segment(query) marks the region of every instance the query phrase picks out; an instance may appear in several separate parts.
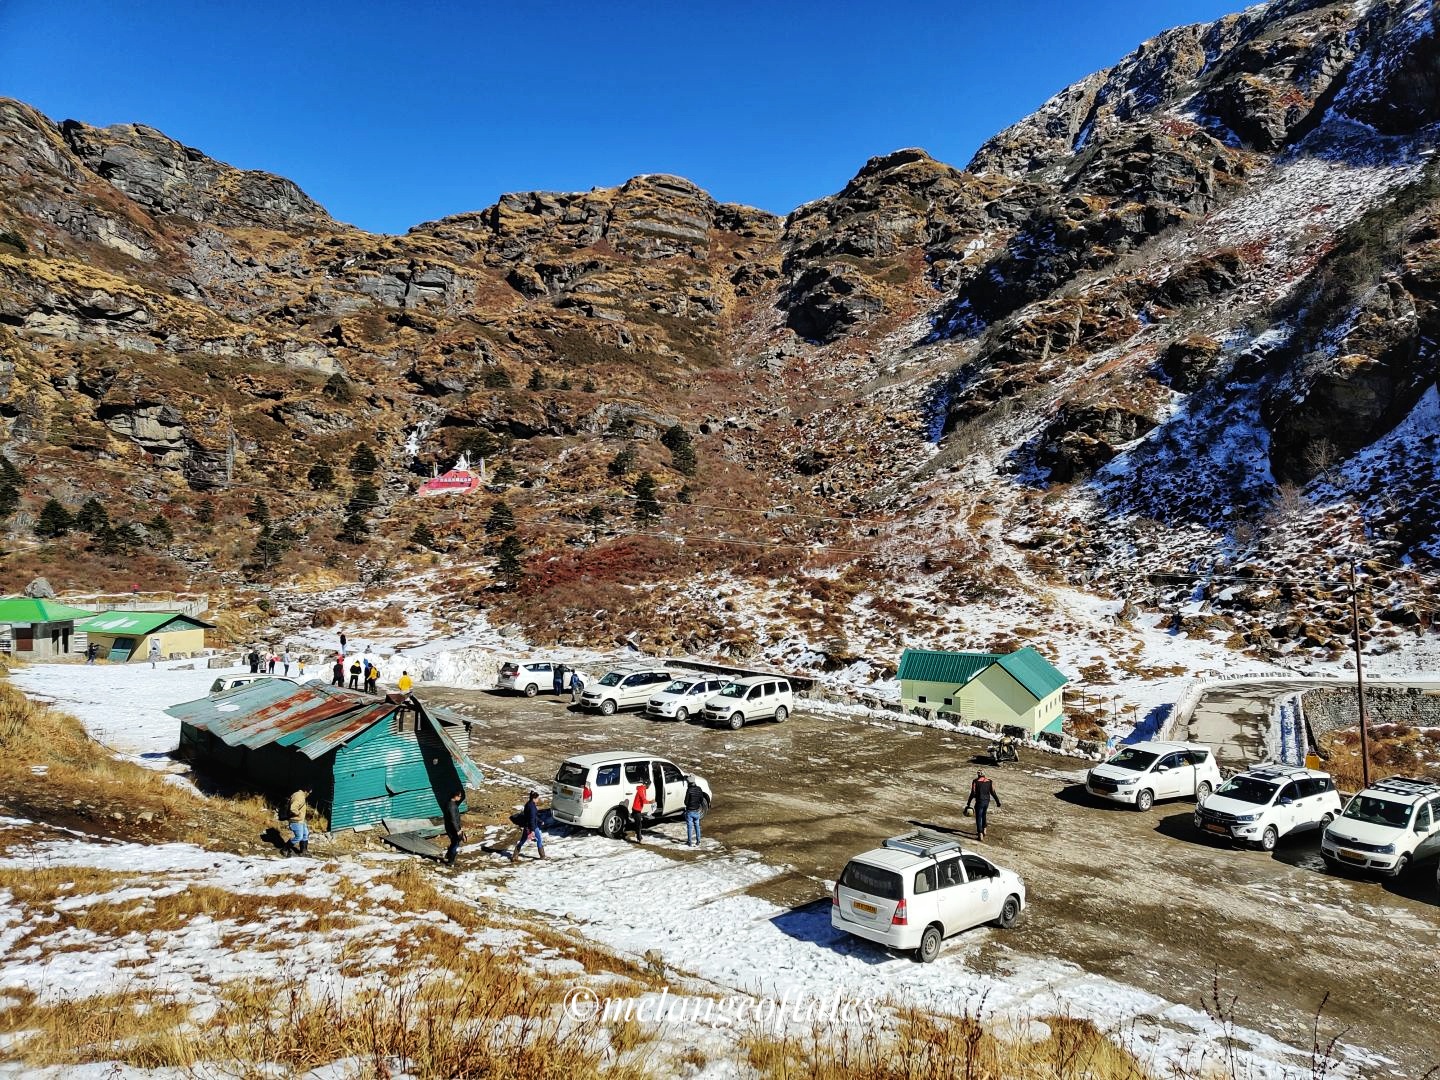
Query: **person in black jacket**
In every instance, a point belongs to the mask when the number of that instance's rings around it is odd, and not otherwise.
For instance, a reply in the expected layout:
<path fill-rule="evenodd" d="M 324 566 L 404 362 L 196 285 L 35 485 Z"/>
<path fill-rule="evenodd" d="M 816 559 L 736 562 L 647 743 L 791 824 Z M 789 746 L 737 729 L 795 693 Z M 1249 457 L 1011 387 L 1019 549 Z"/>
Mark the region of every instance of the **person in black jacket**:
<path fill-rule="evenodd" d="M 975 805 L 976 839 L 984 842 L 989 802 L 993 799 L 997 807 L 1003 806 L 992 782 L 982 769 L 971 785 L 969 798 L 965 807 L 965 812 L 969 812 L 971 805 Z"/>
<path fill-rule="evenodd" d="M 340 688 L 344 688 L 345 675 L 343 659 L 341 656 L 337 655 L 332 668 L 332 685 Z"/>
<path fill-rule="evenodd" d="M 527 803 L 518 816 L 521 829 L 521 834 L 513 851 L 510 856 L 512 863 L 516 861 L 525 842 L 533 836 L 541 860 L 545 859 L 543 837 L 540 828 L 539 808 L 537 802 L 539 792 L 531 789 Z"/>
<path fill-rule="evenodd" d="M 704 791 L 692 780 L 688 780 L 684 801 L 684 805 L 687 839 L 687 846 L 699 847 L 701 840 L 701 819 L 705 804 Z"/>
<path fill-rule="evenodd" d="M 447 866 L 453 866 L 461 843 L 464 837 L 461 827 L 461 817 L 460 804 L 463 798 L 463 791 L 456 790 L 442 805 L 442 810 L 445 833 L 449 839 L 449 845 L 443 860 Z"/>

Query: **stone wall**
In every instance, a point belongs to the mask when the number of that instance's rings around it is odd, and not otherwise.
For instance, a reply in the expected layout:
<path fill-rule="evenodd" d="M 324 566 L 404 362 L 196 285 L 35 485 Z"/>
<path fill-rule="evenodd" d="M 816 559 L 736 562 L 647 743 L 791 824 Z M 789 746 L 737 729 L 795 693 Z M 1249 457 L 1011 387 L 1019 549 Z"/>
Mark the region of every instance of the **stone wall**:
<path fill-rule="evenodd" d="M 1365 695 L 1371 724 L 1392 723 L 1418 724 L 1424 726 L 1440 726 L 1440 692 L 1410 687 L 1366 686 Z M 1315 738 L 1340 729 L 1357 727 L 1359 723 L 1357 696 L 1354 688 L 1325 687 L 1304 691 L 1303 708 L 1305 717 Z"/>

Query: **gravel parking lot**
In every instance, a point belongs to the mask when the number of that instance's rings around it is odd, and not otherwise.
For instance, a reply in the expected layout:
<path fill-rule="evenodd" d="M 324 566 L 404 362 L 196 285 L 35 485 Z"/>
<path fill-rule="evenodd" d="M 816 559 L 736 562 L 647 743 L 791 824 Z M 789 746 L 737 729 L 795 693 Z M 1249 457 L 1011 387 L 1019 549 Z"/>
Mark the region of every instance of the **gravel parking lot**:
<path fill-rule="evenodd" d="M 1433 861 L 1397 883 L 1357 880 L 1325 874 L 1314 835 L 1283 841 L 1274 854 L 1240 850 L 1198 837 L 1191 824 L 1192 802 L 1159 803 L 1150 814 L 1095 804 L 1077 784 L 1087 763 L 1027 748 L 1020 764 L 993 773 L 1003 806 L 993 812 L 984 853 L 1026 877 L 1031 905 L 1020 927 L 980 952 L 978 962 L 1004 974 L 1009 952 L 1060 958 L 1179 1003 L 1204 1005 L 1217 985 L 1224 1000 L 1236 994 L 1235 1019 L 1296 1045 L 1309 1045 L 1312 1015 L 1328 991 L 1321 1039 L 1344 1030 L 1342 1040 L 1382 1055 L 1368 1075 L 1418 1077 L 1440 1062 L 1433 1006 L 1440 970 L 1440 916 Z M 768 900 L 795 906 L 828 902 L 828 886 L 849 856 L 917 823 L 957 831 L 967 842 L 974 832 L 960 810 L 984 746 L 970 737 L 895 722 L 796 715 L 783 724 L 762 723 L 734 732 L 653 721 L 632 712 L 608 718 L 572 710 L 567 700 L 430 689 L 424 699 L 454 707 L 473 721 L 472 750 L 479 762 L 508 769 L 547 784 L 563 759 L 580 753 L 629 748 L 657 753 L 707 777 L 717 796 L 705 833 L 732 847 L 754 850 L 786 872 L 756 888 Z M 501 821 L 516 793 L 497 786 L 477 809 Z"/>

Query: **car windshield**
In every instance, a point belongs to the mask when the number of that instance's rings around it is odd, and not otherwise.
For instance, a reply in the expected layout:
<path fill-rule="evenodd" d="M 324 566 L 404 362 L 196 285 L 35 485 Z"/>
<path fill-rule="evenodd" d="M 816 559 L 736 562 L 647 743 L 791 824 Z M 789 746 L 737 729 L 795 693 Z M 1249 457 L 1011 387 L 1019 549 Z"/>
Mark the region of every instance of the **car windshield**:
<path fill-rule="evenodd" d="M 576 764 L 567 762 L 561 766 L 556 776 L 556 784 L 568 786 L 583 786 L 587 778 L 588 770 Z"/>
<path fill-rule="evenodd" d="M 1402 828 L 1407 827 L 1413 807 L 1402 803 L 1370 796 L 1360 795 L 1352 799 L 1342 815 L 1345 818 L 1364 823 Z"/>
<path fill-rule="evenodd" d="M 748 689 L 746 686 L 732 682 L 726 684 L 720 692 L 721 696 L 733 698 L 743 698 Z"/>
<path fill-rule="evenodd" d="M 1158 755 L 1154 753 L 1138 750 L 1131 748 L 1126 748 L 1110 759 L 1106 764 L 1130 771 L 1144 771 L 1157 760 Z"/>
<path fill-rule="evenodd" d="M 613 686 L 617 685 L 621 682 L 623 675 L 619 672 L 609 672 L 601 679 L 599 684 L 603 686 Z"/>
<path fill-rule="evenodd" d="M 845 868 L 838 884 L 844 887 L 874 896 L 895 900 L 901 899 L 902 894 L 902 881 L 900 875 L 893 871 L 873 866 L 853 860 Z"/>
<path fill-rule="evenodd" d="M 1241 775 L 1234 777 L 1219 788 L 1217 794 L 1237 801 L 1259 805 L 1268 805 L 1272 800 L 1277 790 L 1277 785 Z"/>
<path fill-rule="evenodd" d="M 681 680 L 677 679 L 670 682 L 664 689 L 665 693 L 683 694 L 690 690 L 692 683 L 686 680 Z"/>

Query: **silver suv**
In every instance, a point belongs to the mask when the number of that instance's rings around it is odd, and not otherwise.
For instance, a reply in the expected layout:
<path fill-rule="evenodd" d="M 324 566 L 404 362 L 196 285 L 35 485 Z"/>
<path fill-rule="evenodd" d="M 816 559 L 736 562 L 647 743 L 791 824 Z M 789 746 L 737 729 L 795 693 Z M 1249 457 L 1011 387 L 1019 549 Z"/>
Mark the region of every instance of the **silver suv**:
<path fill-rule="evenodd" d="M 579 702 L 579 706 L 609 716 L 622 709 L 644 708 L 656 690 L 672 682 L 672 675 L 666 668 L 636 665 L 611 669 L 595 683 L 586 685 Z"/>
<path fill-rule="evenodd" d="M 1195 827 L 1204 832 L 1255 845 L 1266 851 L 1273 850 L 1281 836 L 1301 831 L 1324 828 L 1341 813 L 1340 797 L 1330 776 L 1323 772 L 1288 765 L 1261 765 L 1230 778 L 1196 808 L 1194 819 Z"/>

